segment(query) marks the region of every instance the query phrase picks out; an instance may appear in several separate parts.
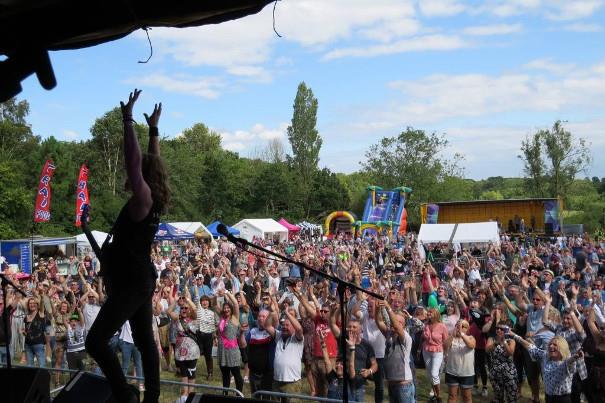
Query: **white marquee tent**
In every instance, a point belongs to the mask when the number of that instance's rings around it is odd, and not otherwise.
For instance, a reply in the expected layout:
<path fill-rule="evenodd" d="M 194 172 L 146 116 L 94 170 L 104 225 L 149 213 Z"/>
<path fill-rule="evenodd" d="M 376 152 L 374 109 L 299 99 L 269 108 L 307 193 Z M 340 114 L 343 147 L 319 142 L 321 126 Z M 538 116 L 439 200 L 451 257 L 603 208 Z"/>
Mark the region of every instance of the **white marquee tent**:
<path fill-rule="evenodd" d="M 208 238 L 212 238 L 212 235 L 208 229 L 200 222 L 171 222 L 169 224 L 181 230 L 191 234 L 202 234 L 203 237 Z"/>
<path fill-rule="evenodd" d="M 93 230 L 91 233 L 99 246 L 102 246 L 108 234 L 104 232 L 100 231 Z M 91 246 L 88 240 L 84 234 L 80 234 L 76 236 L 77 247 L 82 248 L 86 248 Z"/>
<path fill-rule="evenodd" d="M 442 242 L 448 242 L 460 244 L 467 243 L 499 243 L 499 236 L 498 227 L 496 222 L 482 222 L 478 223 L 442 224 L 422 224 L 418 236 L 418 242 L 424 244 Z"/>
<path fill-rule="evenodd" d="M 288 238 L 288 229 L 273 219 L 245 219 L 232 226 L 234 228 L 240 231 L 240 236 L 248 241 L 252 241 L 253 237 L 264 239 L 272 239 L 276 236 L 278 236 L 280 241 L 286 241 Z"/>

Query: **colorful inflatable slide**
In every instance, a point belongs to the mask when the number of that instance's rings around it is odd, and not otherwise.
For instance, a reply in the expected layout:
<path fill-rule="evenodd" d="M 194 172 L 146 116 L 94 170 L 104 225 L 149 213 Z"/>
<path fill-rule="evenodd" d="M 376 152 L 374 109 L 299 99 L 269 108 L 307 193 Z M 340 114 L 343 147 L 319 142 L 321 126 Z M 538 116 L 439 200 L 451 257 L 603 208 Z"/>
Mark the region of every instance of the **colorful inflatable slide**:
<path fill-rule="evenodd" d="M 390 190 L 384 190 L 378 186 L 368 186 L 368 197 L 366 202 L 362 220 L 357 222 L 356 225 L 362 236 L 369 232 L 374 233 L 385 233 L 390 236 L 406 233 L 407 224 L 407 213 L 405 209 L 405 203 L 407 195 L 412 192 L 412 189 L 407 187 L 400 187 Z"/>

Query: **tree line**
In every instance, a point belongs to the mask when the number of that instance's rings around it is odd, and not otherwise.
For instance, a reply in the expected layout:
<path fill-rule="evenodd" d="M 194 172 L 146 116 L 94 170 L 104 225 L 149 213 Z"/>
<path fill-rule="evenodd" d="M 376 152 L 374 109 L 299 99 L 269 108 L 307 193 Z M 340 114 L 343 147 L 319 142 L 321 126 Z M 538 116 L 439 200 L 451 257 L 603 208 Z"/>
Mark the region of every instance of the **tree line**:
<path fill-rule="evenodd" d="M 391 137 L 385 137 L 369 147 L 358 171 L 350 174 L 336 173 L 318 166 L 322 138 L 316 127 L 319 102 L 305 82 L 299 84 L 293 104 L 292 121 L 286 131 L 291 153 L 287 153 L 280 140 L 273 140 L 248 158 L 223 148 L 221 136 L 200 122 L 184 130 L 178 137 L 161 139 L 162 154 L 168 167 L 173 195 L 166 221 L 200 221 L 207 223 L 219 219 L 231 225 L 243 218 L 266 217 L 284 217 L 294 223 L 303 219 L 320 222 L 333 210 L 349 210 L 360 216 L 363 211 L 368 185 L 378 185 L 386 189 L 402 186 L 412 187 L 413 192 L 406 204 L 408 209 L 408 223 L 416 229 L 420 223 L 419 207 L 422 202 L 560 196 L 564 198 L 568 216 L 565 222 L 582 222 L 594 231 L 602 226 L 605 212 L 605 178 L 577 179 L 591 161 L 587 144 L 564 129 L 557 121 L 552 130 L 539 132 L 521 142 L 519 155 L 525 166 L 525 178 L 494 177 L 477 181 L 464 178 L 463 156 L 445 157 L 449 145 L 446 136 L 410 127 Z M 116 107 L 94 121 L 87 141 L 61 141 L 52 136 L 44 139 L 33 133 L 27 121 L 30 106 L 26 100 L 12 99 L 0 105 L 0 239 L 28 237 L 32 233 L 48 236 L 72 235 L 81 231 L 74 226 L 76 182 L 81 163 L 90 168 L 89 183 L 92 228 L 108 231 L 128 195 L 123 188 L 125 179 L 122 145 L 122 123 L 120 110 Z M 32 217 L 39 174 L 45 160 L 51 158 L 57 166 L 52 182 L 51 221 L 32 227 Z M 146 149 L 147 127 L 139 123 L 136 128 L 142 148 Z"/>

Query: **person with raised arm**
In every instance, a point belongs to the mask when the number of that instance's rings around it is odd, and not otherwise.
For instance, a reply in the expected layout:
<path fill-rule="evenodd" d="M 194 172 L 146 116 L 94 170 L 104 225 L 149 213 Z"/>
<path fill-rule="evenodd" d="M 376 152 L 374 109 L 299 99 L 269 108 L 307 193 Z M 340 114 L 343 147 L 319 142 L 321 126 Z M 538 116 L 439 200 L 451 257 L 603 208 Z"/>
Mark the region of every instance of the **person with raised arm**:
<path fill-rule="evenodd" d="M 415 402 L 415 385 L 413 381 L 413 375 L 410 363 L 410 356 L 413 341 L 406 329 L 406 323 L 410 316 L 408 312 L 404 310 L 402 313 L 395 313 L 386 301 L 376 301 L 374 318 L 377 326 L 385 338 L 384 367 L 384 376 L 388 382 L 389 400 L 390 403 L 411 403 Z M 388 316 L 390 326 L 386 326 L 384 315 L 385 309 Z"/>
<path fill-rule="evenodd" d="M 222 386 L 227 389 L 230 385 L 230 379 L 233 375 L 237 390 L 242 391 L 244 382 L 240 371 L 241 361 L 241 354 L 240 349 L 246 346 L 245 334 L 240 330 L 239 311 L 239 306 L 235 298 L 230 291 L 226 290 L 225 295 L 226 299 L 222 307 L 221 316 L 217 331 L 218 335 L 218 359 L 222 377 Z"/>
<path fill-rule="evenodd" d="M 145 115 L 149 130 L 148 153 L 142 154 L 134 127 L 133 108 L 142 91 L 135 89 L 130 95 L 127 103 L 120 102 L 123 124 L 124 154 L 127 177 L 125 189 L 133 193 L 120 212 L 111 231 L 114 239 L 103 247 L 100 273 L 104 278 L 108 296 L 91 328 L 86 341 L 86 349 L 99 365 L 111 385 L 115 401 L 121 402 L 137 402 L 139 391 L 128 386 L 117 357 L 108 345 L 108 341 L 126 320 L 130 321 L 135 344 L 141 353 L 145 378 L 144 402 L 157 402 L 160 395 L 159 360 L 152 330 L 152 298 L 156 283 L 157 273 L 150 256 L 151 248 L 162 214 L 167 208 L 170 198 L 170 189 L 168 183 L 168 173 L 160 156 L 158 123 L 162 109 L 161 103 L 155 105 L 152 116 Z"/>
<path fill-rule="evenodd" d="M 576 365 L 577 361 L 583 358 L 584 354 L 581 349 L 573 355 L 571 355 L 568 344 L 564 337 L 560 336 L 553 337 L 543 349 L 537 347 L 532 343 L 509 331 L 515 341 L 521 344 L 529 353 L 530 357 L 538 362 L 542 369 L 544 384 L 545 399 L 546 403 L 571 403 L 571 393 L 573 376 L 576 371 Z"/>

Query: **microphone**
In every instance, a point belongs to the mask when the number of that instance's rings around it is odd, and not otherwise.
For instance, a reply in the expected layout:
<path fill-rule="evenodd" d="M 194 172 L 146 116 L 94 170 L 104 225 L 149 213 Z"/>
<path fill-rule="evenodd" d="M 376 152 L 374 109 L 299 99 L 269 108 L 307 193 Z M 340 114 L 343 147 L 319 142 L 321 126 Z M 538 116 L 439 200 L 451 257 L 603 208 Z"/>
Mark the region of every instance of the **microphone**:
<path fill-rule="evenodd" d="M 228 239 L 231 242 L 243 248 L 243 247 L 247 245 L 247 241 L 243 239 L 234 236 L 230 233 L 229 232 L 227 226 L 226 226 L 222 223 L 217 226 L 217 232 Z"/>

